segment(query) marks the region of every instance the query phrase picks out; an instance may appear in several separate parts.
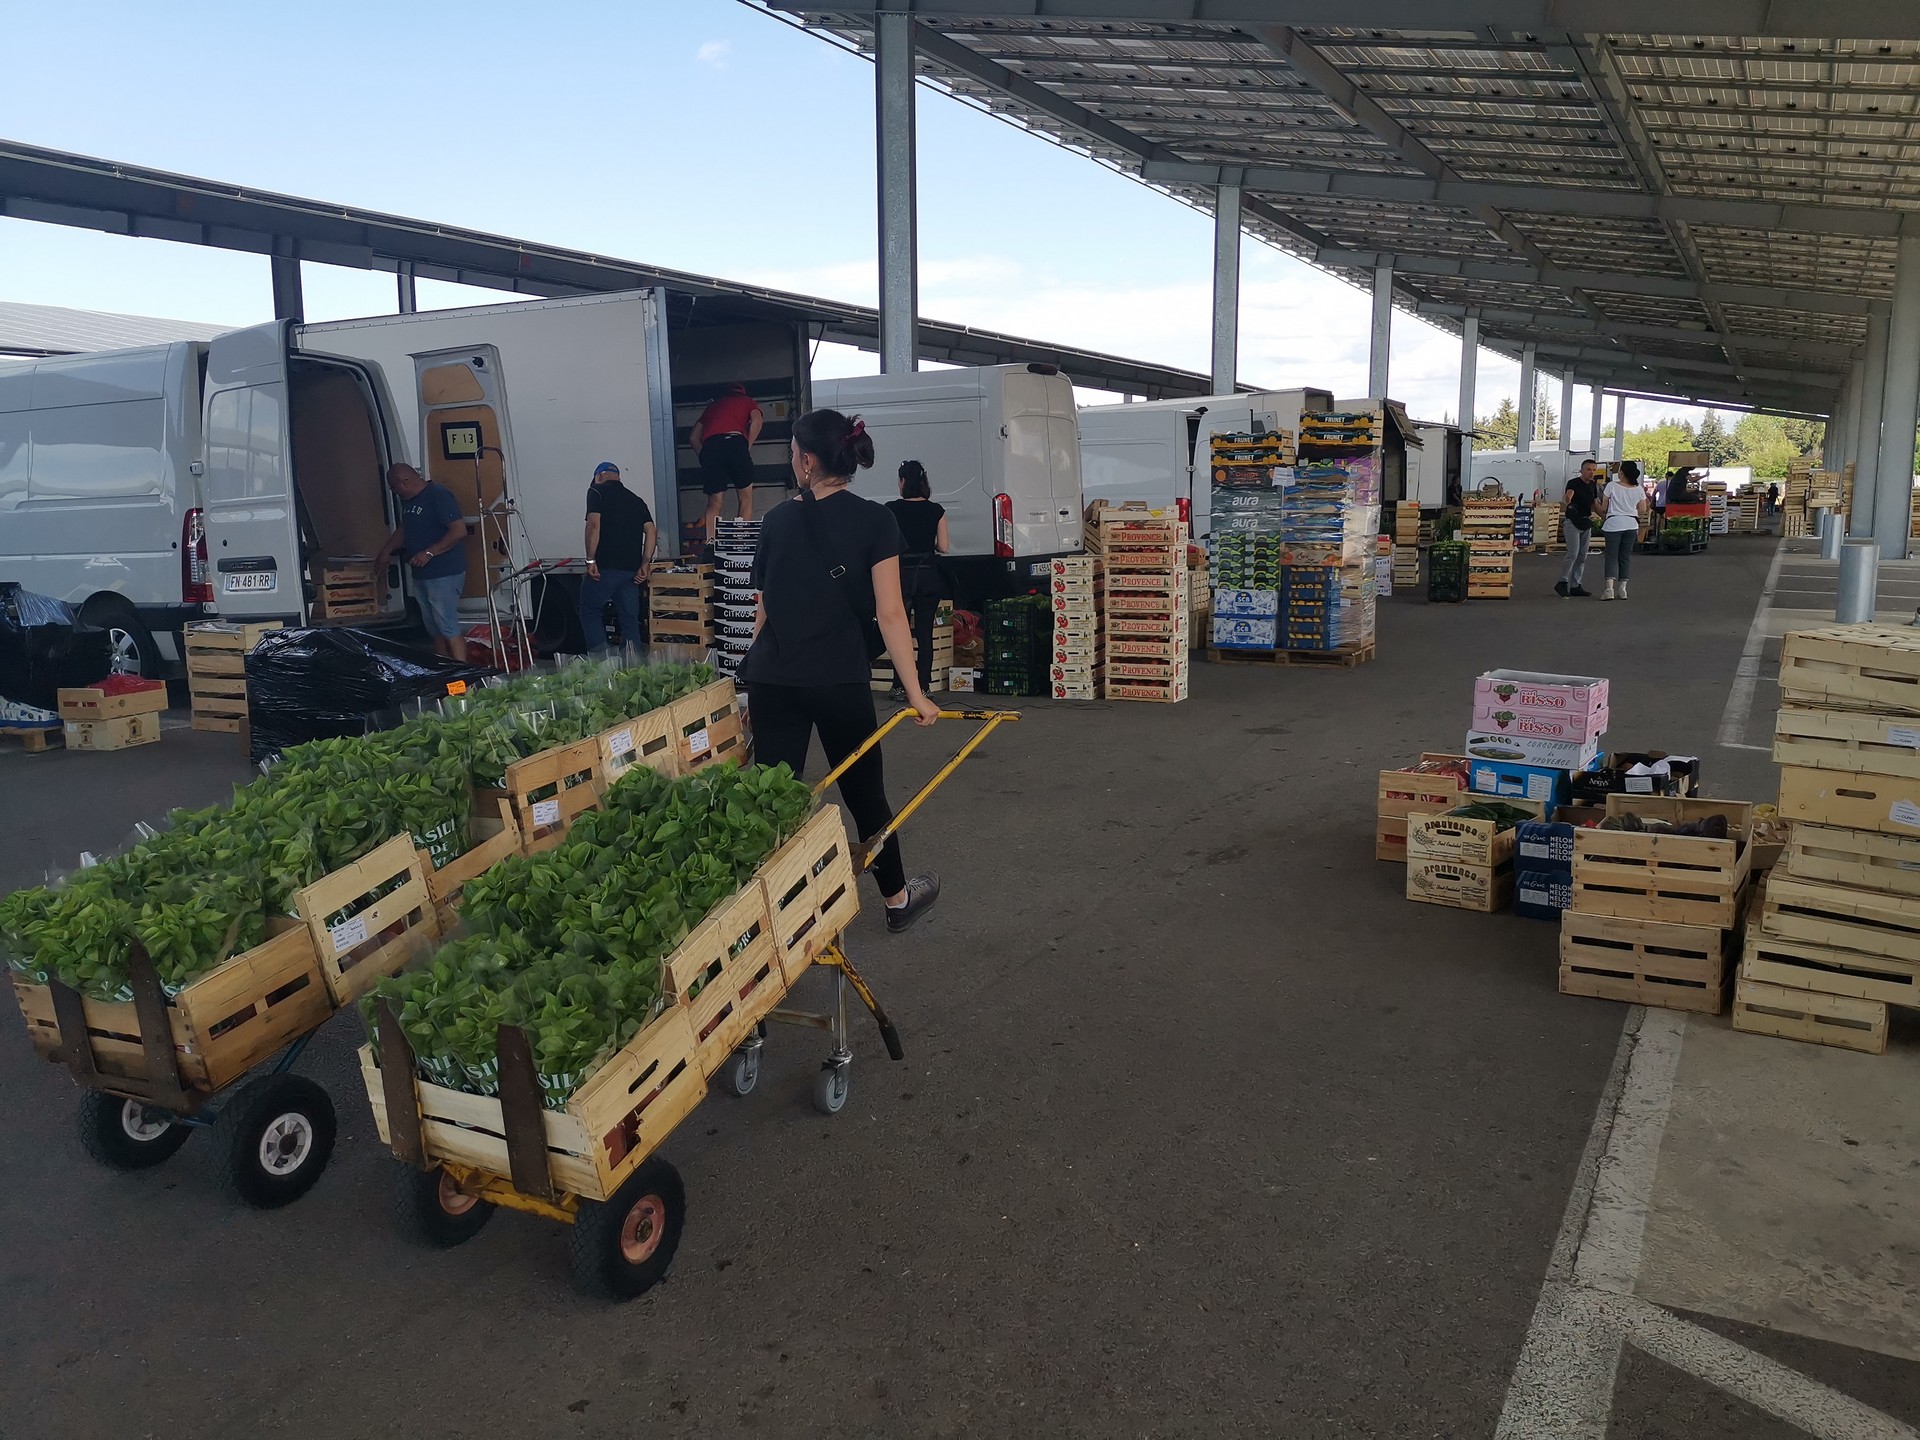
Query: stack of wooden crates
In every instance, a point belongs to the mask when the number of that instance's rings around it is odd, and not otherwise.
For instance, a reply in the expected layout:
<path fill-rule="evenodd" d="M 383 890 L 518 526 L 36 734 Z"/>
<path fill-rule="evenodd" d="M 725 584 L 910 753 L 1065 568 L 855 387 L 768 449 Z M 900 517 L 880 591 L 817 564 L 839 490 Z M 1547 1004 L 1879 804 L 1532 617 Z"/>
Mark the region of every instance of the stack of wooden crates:
<path fill-rule="evenodd" d="M 952 601 L 944 600 L 938 603 L 931 641 L 930 688 L 934 691 L 946 691 L 954 661 L 953 617 L 954 607 Z M 871 689 L 876 692 L 890 692 L 897 682 L 890 656 L 883 654 L 872 663 L 870 675 Z"/>
<path fill-rule="evenodd" d="M 1188 646 L 1190 599 L 1187 562 L 1188 526 L 1173 513 L 1105 506 L 1095 512 L 1087 528 L 1088 549 L 1100 560 L 1100 609 L 1106 631 L 1102 650 L 1103 698 L 1173 702 L 1188 699 L 1190 664 Z"/>
<path fill-rule="evenodd" d="M 1418 586 L 1420 579 L 1420 564 L 1419 551 L 1421 524 L 1421 508 L 1418 502 L 1402 500 L 1396 503 L 1394 510 L 1394 523 L 1392 577 L 1395 588 L 1410 588 Z"/>
<path fill-rule="evenodd" d="M 1563 505 L 1558 502 L 1538 502 L 1533 505 L 1533 533 L 1534 549 L 1543 554 L 1564 552 L 1565 546 L 1562 527 Z"/>
<path fill-rule="evenodd" d="M 1788 634 L 1783 643 L 1774 756 L 1781 766 L 1780 812 L 1791 828 L 1782 863 L 1769 878 L 1745 950 L 1735 997 L 1734 1028 L 1880 1054 L 1886 1046 L 1888 1006 L 1920 1006 L 1920 633 L 1908 627 L 1837 625 Z"/>
<path fill-rule="evenodd" d="M 184 634 L 191 709 L 191 726 L 195 730 L 244 733 L 248 711 L 244 660 L 265 634 L 281 627 L 279 622 L 238 623 L 221 620 L 187 624 Z"/>
<path fill-rule="evenodd" d="M 1375 860 L 1403 863 L 1408 861 L 1408 837 L 1410 821 L 1418 817 L 1443 812 L 1467 802 L 1466 757 L 1426 752 L 1413 767 L 1379 771 L 1376 810 Z"/>
<path fill-rule="evenodd" d="M 1512 591 L 1515 503 L 1509 495 L 1467 496 L 1463 502 L 1461 538 L 1468 546 L 1468 598 L 1510 598 Z"/>
<path fill-rule="evenodd" d="M 1095 554 L 1056 557 L 1049 562 L 1049 588 L 1053 625 L 1053 656 L 1049 671 L 1051 697 L 1064 700 L 1091 700 L 1099 698 L 1102 679 L 1104 633 L 1100 623 L 1099 588 L 1100 560 Z"/>
<path fill-rule="evenodd" d="M 315 574 L 315 601 L 311 612 L 315 623 L 338 623 L 374 617 L 379 613 L 379 596 L 373 560 L 366 556 L 329 557 L 312 563 Z"/>
<path fill-rule="evenodd" d="M 657 562 L 647 578 L 649 609 L 649 640 L 654 644 L 687 646 L 704 650 L 712 647 L 714 639 L 713 565 L 688 559 Z"/>

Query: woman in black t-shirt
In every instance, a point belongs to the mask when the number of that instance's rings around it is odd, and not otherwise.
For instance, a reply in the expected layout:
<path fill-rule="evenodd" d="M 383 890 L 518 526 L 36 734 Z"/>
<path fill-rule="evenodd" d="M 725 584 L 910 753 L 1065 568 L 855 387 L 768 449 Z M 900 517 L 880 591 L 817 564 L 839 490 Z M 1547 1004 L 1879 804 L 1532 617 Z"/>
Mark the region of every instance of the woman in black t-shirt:
<path fill-rule="evenodd" d="M 931 673 L 933 632 L 939 603 L 947 593 L 938 558 L 950 550 L 945 508 L 931 499 L 931 487 L 924 465 L 911 459 L 899 466 L 900 499 L 887 504 L 899 527 L 905 547 L 901 562 L 903 594 L 909 609 L 921 690 L 930 691 L 935 688 Z M 904 690 L 896 684 L 892 698 L 904 699 Z"/>
<path fill-rule="evenodd" d="M 815 731 L 830 765 L 837 765 L 878 727 L 870 683 L 870 665 L 883 645 L 921 726 L 934 724 L 940 713 L 918 681 L 900 581 L 900 528 L 887 509 L 853 494 L 848 487 L 855 469 L 872 467 L 875 450 L 860 421 L 828 409 L 806 413 L 792 426 L 791 463 L 801 494 L 776 506 L 763 522 L 752 570 L 758 600 L 755 639 L 738 672 L 747 689 L 758 763 L 784 763 L 801 776 Z M 932 873 L 906 877 L 897 837 L 890 837 L 871 867 L 885 899 L 888 930 L 904 931 L 938 899 L 939 879 Z M 886 798 L 881 753 L 877 746 L 843 775 L 838 789 L 862 837 L 873 837 L 888 825 L 894 814 Z"/>

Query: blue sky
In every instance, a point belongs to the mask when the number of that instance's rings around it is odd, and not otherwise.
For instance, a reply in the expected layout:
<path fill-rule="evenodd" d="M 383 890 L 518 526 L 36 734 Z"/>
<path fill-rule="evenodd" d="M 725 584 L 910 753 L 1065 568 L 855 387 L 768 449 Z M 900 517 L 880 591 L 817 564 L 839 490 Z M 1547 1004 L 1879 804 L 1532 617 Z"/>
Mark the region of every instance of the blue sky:
<path fill-rule="evenodd" d="M 531 26 L 524 6 L 468 3 L 301 6 L 14 5 L 6 21 L 12 64 L 0 98 L 0 133 L 13 140 L 872 304 L 875 295 L 872 70 L 867 63 L 733 0 L 657 0 L 548 9 Z M 922 313 L 1204 371 L 1210 288 L 1210 218 L 924 87 L 919 111 Z M 0 220 L 0 298 L 236 324 L 271 318 L 267 265 L 258 257 Z M 1244 253 L 1241 379 L 1278 388 L 1312 384 L 1352 397 L 1365 391 L 1368 301 L 1359 291 L 1248 239 Z M 1458 339 L 1396 314 L 1391 391 L 1422 418 L 1451 414 L 1457 405 Z M 334 318 L 392 310 L 392 277 L 308 264 L 303 275 L 310 318 Z M 1518 366 L 1483 351 L 1478 380 L 1481 413 L 1516 390 Z M 503 297 L 422 282 L 423 308 Z M 853 352 L 823 357 L 822 373 L 871 373 L 873 360 Z M 1574 438 L 1584 440 L 1589 403 L 1576 392 Z M 1629 423 L 1665 408 L 1634 405 Z"/>

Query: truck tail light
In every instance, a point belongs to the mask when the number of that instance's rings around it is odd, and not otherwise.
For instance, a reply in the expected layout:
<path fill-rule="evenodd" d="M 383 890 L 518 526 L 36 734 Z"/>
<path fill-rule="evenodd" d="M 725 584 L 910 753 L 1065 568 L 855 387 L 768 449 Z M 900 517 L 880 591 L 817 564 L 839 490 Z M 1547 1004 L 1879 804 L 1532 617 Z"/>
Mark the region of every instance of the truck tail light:
<path fill-rule="evenodd" d="M 1000 493 L 993 497 L 993 515 L 995 555 L 999 558 L 1012 558 L 1014 554 L 1013 502 L 1008 494 Z"/>
<path fill-rule="evenodd" d="M 182 594 L 183 604 L 210 604 L 215 598 L 209 574 L 209 563 L 203 509 L 193 508 L 188 511 L 184 520 L 181 544 Z"/>

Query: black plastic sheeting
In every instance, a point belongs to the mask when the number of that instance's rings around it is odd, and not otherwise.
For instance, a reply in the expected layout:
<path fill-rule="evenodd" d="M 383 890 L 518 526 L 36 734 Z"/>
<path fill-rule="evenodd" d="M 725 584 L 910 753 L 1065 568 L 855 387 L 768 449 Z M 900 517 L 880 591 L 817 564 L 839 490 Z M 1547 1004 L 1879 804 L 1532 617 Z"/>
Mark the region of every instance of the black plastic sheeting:
<path fill-rule="evenodd" d="M 57 709 L 57 690 L 94 684 L 109 674 L 112 646 L 107 631 L 81 623 L 74 606 L 24 589 L 18 582 L 0 581 L 0 697 L 48 710 Z"/>
<path fill-rule="evenodd" d="M 263 760 L 287 747 L 314 739 L 363 734 L 396 726 L 410 713 L 410 703 L 444 696 L 452 683 L 476 682 L 497 672 L 488 667 L 451 661 L 428 650 L 402 645 L 377 632 L 333 627 L 269 632 L 245 659 L 252 759 Z"/>

